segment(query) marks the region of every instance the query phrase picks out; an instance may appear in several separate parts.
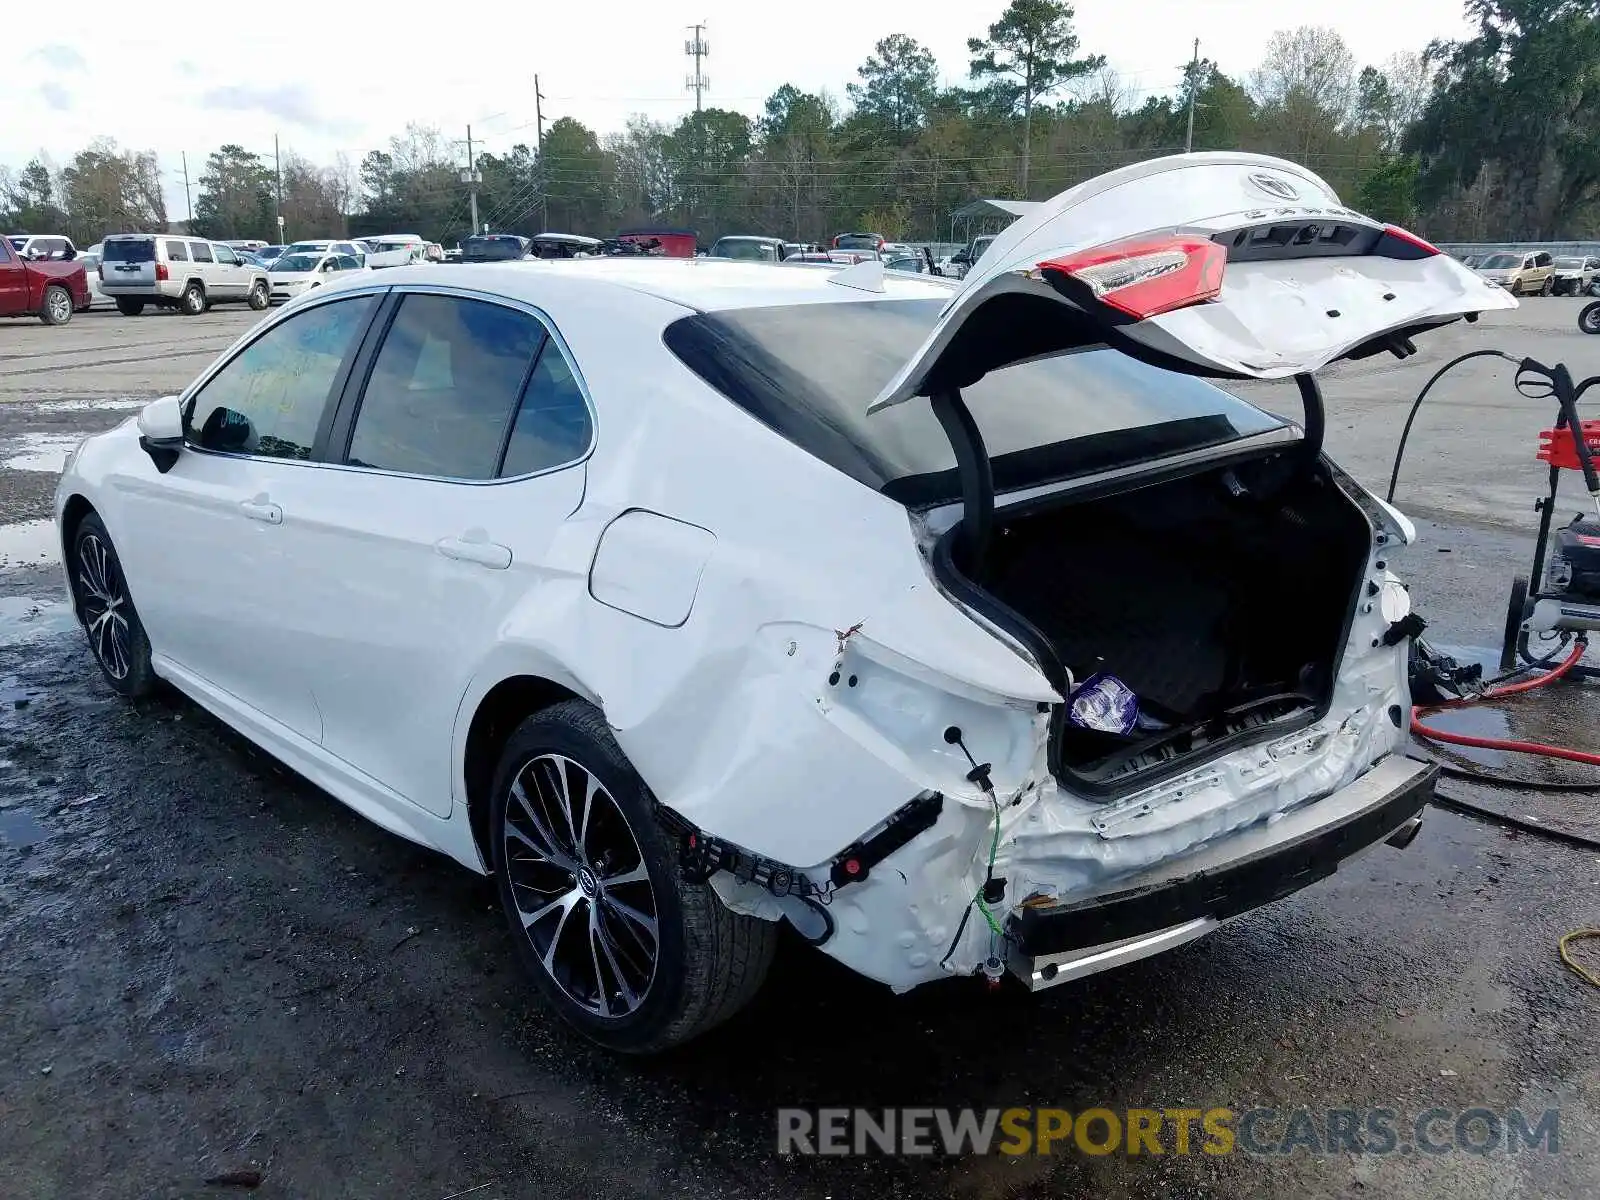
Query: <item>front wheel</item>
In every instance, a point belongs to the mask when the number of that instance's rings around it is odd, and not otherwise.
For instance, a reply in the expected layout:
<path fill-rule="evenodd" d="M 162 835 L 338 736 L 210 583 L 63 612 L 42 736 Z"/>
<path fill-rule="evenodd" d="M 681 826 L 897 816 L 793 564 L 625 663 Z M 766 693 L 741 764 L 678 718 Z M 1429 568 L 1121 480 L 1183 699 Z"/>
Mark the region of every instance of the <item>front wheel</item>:
<path fill-rule="evenodd" d="M 1547 297 L 1553 294 L 1555 281 L 1553 277 L 1547 277 L 1541 286 L 1538 294 L 1543 297 Z"/>
<path fill-rule="evenodd" d="M 92 513 L 84 517 L 75 533 L 70 564 L 70 583 L 92 651 L 106 681 L 119 694 L 132 700 L 146 695 L 155 687 L 156 679 L 151 663 L 150 645 L 134 605 L 116 551 L 100 518 Z"/>
<path fill-rule="evenodd" d="M 1588 334 L 1600 334 L 1600 299 L 1589 303 L 1581 310 L 1578 319 L 1578 326 L 1580 330 Z"/>
<path fill-rule="evenodd" d="M 688 884 L 679 872 L 675 844 L 656 820 L 651 794 L 616 742 L 600 711 L 574 699 L 528 717 L 509 738 L 497 766 L 490 814 L 494 873 L 518 957 L 547 1001 L 571 1026 L 602 1046 L 625 1053 L 655 1053 L 688 1040 L 729 1018 L 754 995 L 770 963 L 776 942 L 777 925 L 727 910 L 709 884 Z"/>
<path fill-rule="evenodd" d="M 66 287 L 58 285 L 51 285 L 45 289 L 40 314 L 40 318 L 43 323 L 49 325 L 63 325 L 71 321 L 74 312 L 72 298 Z"/>
<path fill-rule="evenodd" d="M 251 288 L 248 298 L 248 303 L 250 308 L 258 311 L 266 309 L 270 303 L 270 294 L 267 283 L 258 280 Z"/>

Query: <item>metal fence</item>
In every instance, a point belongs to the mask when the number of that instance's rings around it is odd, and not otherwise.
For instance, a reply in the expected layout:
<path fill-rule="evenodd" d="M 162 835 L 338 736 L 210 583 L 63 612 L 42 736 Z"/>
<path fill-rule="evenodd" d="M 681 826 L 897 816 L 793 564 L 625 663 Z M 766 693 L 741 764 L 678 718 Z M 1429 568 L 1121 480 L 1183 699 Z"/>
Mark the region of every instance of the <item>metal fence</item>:
<path fill-rule="evenodd" d="M 1557 257 L 1600 257 L 1600 241 L 1532 242 L 1507 241 L 1486 243 L 1455 243 L 1435 242 L 1439 249 L 1455 257 L 1503 252 L 1521 253 L 1537 251 L 1546 251 Z"/>

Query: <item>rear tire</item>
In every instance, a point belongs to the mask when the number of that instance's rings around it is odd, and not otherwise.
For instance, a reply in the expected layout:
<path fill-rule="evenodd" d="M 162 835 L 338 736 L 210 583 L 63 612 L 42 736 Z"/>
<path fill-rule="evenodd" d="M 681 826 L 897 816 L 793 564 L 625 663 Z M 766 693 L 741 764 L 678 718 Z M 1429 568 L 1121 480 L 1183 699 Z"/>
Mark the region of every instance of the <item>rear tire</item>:
<path fill-rule="evenodd" d="M 265 282 L 259 281 L 252 286 L 248 298 L 249 307 L 253 310 L 260 311 L 270 307 L 270 292 L 268 286 Z"/>
<path fill-rule="evenodd" d="M 203 285 L 196 281 L 188 284 L 181 296 L 179 306 L 182 313 L 187 316 L 202 315 L 206 310 L 208 305 Z"/>
<path fill-rule="evenodd" d="M 602 714 L 584 701 L 570 700 L 526 718 L 507 741 L 496 769 L 490 816 L 493 870 L 518 957 L 547 1002 L 576 1030 L 607 1049 L 636 1055 L 658 1052 L 693 1038 L 729 1018 L 753 997 L 771 963 L 778 931 L 775 923 L 732 913 L 708 884 L 690 884 L 681 877 L 675 843 L 655 818 L 655 801 L 613 738 Z"/>
<path fill-rule="evenodd" d="M 53 326 L 66 324 L 71 321 L 74 310 L 71 294 L 66 287 L 59 285 L 49 285 L 43 294 L 40 318 L 44 324 Z"/>
<path fill-rule="evenodd" d="M 1595 300 L 1584 306 L 1578 317 L 1578 326 L 1583 333 L 1590 334 L 1600 334 L 1600 300 Z"/>
<path fill-rule="evenodd" d="M 135 609 L 114 546 L 99 516 L 91 512 L 81 520 L 74 535 L 69 571 L 72 590 L 94 657 L 107 683 L 121 696 L 133 700 L 149 694 L 156 685 L 148 639 Z"/>
<path fill-rule="evenodd" d="M 116 298 L 115 304 L 119 312 L 125 316 L 139 316 L 145 308 L 145 302 L 141 300 L 121 298 Z"/>

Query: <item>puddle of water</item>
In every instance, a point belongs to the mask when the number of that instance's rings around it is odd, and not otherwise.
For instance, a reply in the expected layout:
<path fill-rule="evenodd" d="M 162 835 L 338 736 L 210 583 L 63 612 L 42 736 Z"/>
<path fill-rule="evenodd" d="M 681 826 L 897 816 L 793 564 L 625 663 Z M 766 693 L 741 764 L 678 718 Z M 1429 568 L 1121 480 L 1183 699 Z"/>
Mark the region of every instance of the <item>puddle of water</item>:
<path fill-rule="evenodd" d="M 127 397 L 108 397 L 102 398 L 56 401 L 37 401 L 31 406 L 34 411 L 42 413 L 77 412 L 82 411 L 130 411 L 142 408 L 149 401 L 143 398 Z"/>
<path fill-rule="evenodd" d="M 30 813 L 22 809 L 0 810 L 0 842 L 18 850 L 26 850 L 47 839 L 51 834 Z"/>
<path fill-rule="evenodd" d="M 25 433 L 16 438 L 21 448 L 20 453 L 13 453 L 0 462 L 0 469 L 44 472 L 58 474 L 63 470 L 68 455 L 82 439 L 81 435 L 67 436 L 53 434 Z"/>
<path fill-rule="evenodd" d="M 60 562 L 60 543 L 54 520 L 47 518 L 32 521 L 0 526 L 0 570 L 52 565 Z"/>
<path fill-rule="evenodd" d="M 0 646 L 20 644 L 70 631 L 76 627 L 76 619 L 69 604 L 62 600 L 17 597 L 0 597 Z M 0 697 L 4 696 L 4 689 L 0 689 Z"/>
<path fill-rule="evenodd" d="M 1442 731 L 1489 739 L 1514 739 L 1506 713 L 1496 708 L 1480 706 L 1439 711 L 1425 718 L 1427 724 Z M 1480 767 L 1499 767 L 1505 765 L 1511 756 L 1503 751 L 1455 745 L 1442 745 L 1442 749 Z"/>

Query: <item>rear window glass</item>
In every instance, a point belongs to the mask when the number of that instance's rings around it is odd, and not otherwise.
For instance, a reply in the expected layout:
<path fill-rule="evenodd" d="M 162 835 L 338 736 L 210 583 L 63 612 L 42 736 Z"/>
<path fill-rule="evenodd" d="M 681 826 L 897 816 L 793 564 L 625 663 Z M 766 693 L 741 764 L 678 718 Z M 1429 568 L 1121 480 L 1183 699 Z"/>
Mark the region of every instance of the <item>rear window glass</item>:
<path fill-rule="evenodd" d="M 122 262 L 135 263 L 146 263 L 155 261 L 155 243 L 153 239 L 134 239 L 124 240 L 106 240 L 101 261 L 108 263 Z"/>
<path fill-rule="evenodd" d="M 886 300 L 780 306 L 698 314 L 673 323 L 664 334 L 667 346 L 710 385 L 795 444 L 854 478 L 912 505 L 955 499 L 960 492 L 951 445 L 924 397 L 869 415 L 866 407 L 930 333 L 943 303 L 938 300 Z M 990 373 L 961 392 L 987 443 L 997 488 L 1003 491 L 1230 441 L 1280 427 L 1283 422 L 1202 380 L 1152 367 L 1111 349 L 1099 348 L 1016 364 Z"/>

